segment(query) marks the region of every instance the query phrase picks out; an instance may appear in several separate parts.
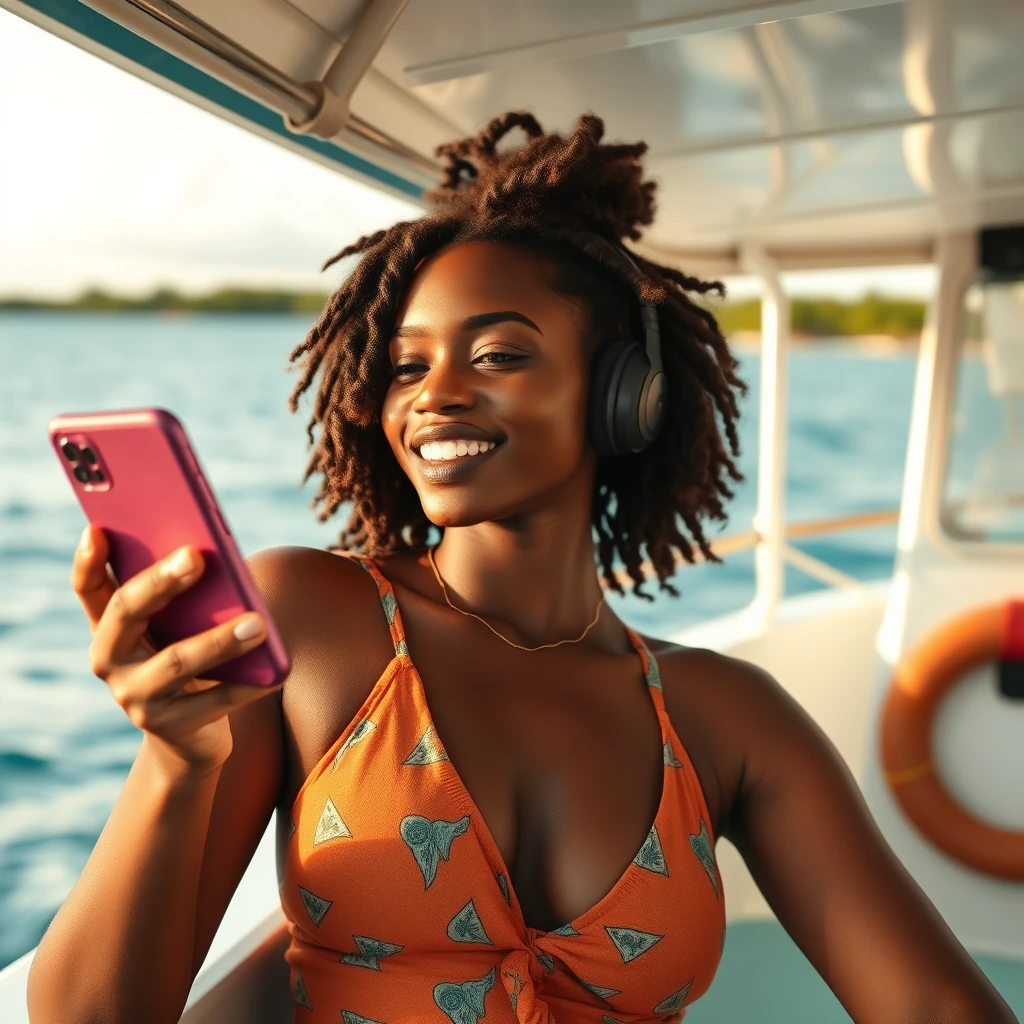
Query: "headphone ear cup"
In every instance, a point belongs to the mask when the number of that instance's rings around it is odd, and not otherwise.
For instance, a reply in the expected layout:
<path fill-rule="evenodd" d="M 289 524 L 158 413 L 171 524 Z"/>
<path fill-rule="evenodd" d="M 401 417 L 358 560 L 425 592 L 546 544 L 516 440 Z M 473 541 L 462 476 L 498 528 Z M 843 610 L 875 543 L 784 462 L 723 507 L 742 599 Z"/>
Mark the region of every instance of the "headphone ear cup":
<path fill-rule="evenodd" d="M 599 455 L 617 455 L 625 452 L 617 433 L 616 414 L 619 398 L 619 389 L 624 368 L 634 344 L 627 340 L 616 340 L 607 344 L 594 358 L 588 402 L 588 427 L 591 443 Z"/>

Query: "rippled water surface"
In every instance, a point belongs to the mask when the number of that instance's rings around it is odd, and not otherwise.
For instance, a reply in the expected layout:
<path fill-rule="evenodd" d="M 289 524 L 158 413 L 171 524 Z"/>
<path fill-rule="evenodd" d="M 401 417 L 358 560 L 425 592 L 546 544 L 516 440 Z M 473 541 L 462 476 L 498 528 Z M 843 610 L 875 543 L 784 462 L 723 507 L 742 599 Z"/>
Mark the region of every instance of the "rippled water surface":
<path fill-rule="evenodd" d="M 0 314 L 0 687 L 0 967 L 34 946 L 80 872 L 123 783 L 140 737 L 87 666 L 88 628 L 68 581 L 71 554 L 85 520 L 47 442 L 46 424 L 55 413 L 156 405 L 170 408 L 185 422 L 244 553 L 282 543 L 324 546 L 334 540 L 339 523 L 318 524 L 308 506 L 314 487 L 297 488 L 306 464 L 306 402 L 293 417 L 285 403 L 296 376 L 286 372 L 288 351 L 304 336 L 308 321 L 294 317 L 203 317 L 176 319 L 141 316 Z M 899 499 L 913 376 L 913 357 L 865 358 L 848 346 L 824 343 L 795 351 L 792 361 L 788 495 L 789 516 L 794 520 L 895 506 Z M 635 599 L 614 601 L 624 619 L 645 632 L 662 635 L 703 618 L 740 607 L 752 596 L 752 556 L 746 552 L 721 565 L 699 566 L 682 574 L 682 598 L 660 597 L 650 605 Z M 894 530 L 884 527 L 831 537 L 803 545 L 807 551 L 861 578 L 883 577 L 891 571 Z M 745 356 L 744 371 L 751 384 L 742 431 L 747 480 L 736 492 L 729 529 L 748 529 L 755 485 L 758 357 Z M 811 589 L 817 584 L 791 572 L 789 592 Z"/>

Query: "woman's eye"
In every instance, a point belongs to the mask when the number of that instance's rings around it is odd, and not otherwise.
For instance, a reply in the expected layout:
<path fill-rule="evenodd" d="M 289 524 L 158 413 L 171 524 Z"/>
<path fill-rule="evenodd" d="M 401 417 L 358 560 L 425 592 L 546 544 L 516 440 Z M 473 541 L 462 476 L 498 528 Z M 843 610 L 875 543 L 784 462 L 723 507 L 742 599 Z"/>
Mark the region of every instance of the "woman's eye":
<path fill-rule="evenodd" d="M 486 352 L 477 357 L 476 361 L 482 361 L 486 364 L 493 365 L 499 363 L 503 363 L 521 359 L 526 357 L 521 355 L 512 353 L 495 351 Z"/>
<path fill-rule="evenodd" d="M 407 362 L 395 365 L 392 371 L 393 377 L 397 378 L 403 376 L 407 376 L 427 368 L 423 364 L 412 362 Z"/>

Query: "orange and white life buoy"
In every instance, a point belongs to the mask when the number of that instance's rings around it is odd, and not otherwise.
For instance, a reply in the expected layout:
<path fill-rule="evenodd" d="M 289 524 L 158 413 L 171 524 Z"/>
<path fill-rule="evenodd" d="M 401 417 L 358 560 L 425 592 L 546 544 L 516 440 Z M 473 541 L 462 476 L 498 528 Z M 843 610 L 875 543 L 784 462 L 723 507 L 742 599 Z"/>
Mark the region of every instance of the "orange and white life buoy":
<path fill-rule="evenodd" d="M 886 781 L 909 818 L 938 848 L 959 861 L 979 871 L 1007 879 L 1024 880 L 1024 831 L 1006 830 L 987 823 L 966 811 L 950 794 L 935 771 L 932 748 L 933 721 L 942 697 L 968 671 L 988 661 L 1007 662 L 1014 675 L 1024 659 L 1024 601 L 1008 601 L 976 608 L 951 619 L 913 648 L 897 667 L 882 708 L 880 735 L 882 762 Z"/>

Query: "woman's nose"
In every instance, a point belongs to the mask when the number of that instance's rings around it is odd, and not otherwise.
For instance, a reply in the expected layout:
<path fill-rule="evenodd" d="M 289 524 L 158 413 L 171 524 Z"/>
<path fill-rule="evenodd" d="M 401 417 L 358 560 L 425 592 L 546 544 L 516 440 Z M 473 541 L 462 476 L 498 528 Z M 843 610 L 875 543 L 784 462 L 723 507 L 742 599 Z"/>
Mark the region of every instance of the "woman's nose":
<path fill-rule="evenodd" d="M 416 396 L 415 408 L 418 413 L 441 413 L 470 408 L 475 404 L 475 398 L 467 369 L 456 364 L 455 360 L 445 358 L 435 362 L 422 380 L 420 389 Z"/>

